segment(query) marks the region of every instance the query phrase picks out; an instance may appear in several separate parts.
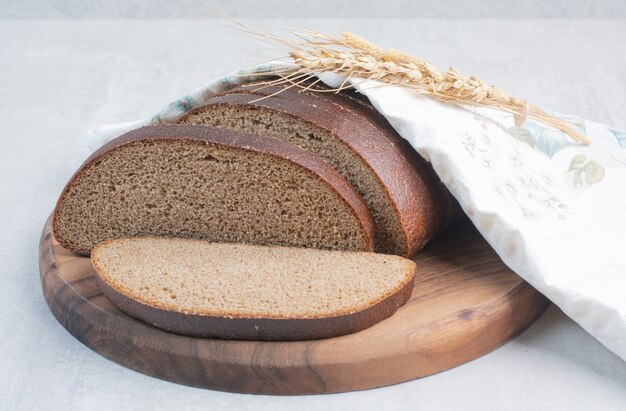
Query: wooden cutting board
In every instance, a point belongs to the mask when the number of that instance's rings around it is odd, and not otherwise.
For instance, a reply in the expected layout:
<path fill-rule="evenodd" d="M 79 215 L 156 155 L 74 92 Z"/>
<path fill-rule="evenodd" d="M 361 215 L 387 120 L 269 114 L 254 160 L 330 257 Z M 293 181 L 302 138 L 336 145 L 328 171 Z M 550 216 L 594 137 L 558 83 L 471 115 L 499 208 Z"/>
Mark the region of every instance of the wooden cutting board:
<path fill-rule="evenodd" d="M 89 259 L 74 254 L 61 247 L 53 237 L 49 220 L 43 229 L 40 245 L 40 275 L 45 298 L 54 316 L 73 336 L 98 353 L 133 370 L 162 379 L 193 386 L 235 392 L 274 394 L 302 394 L 339 392 L 384 386 L 425 376 L 451 368 L 487 353 L 514 337 L 536 320 L 548 306 L 548 300 L 505 266 L 468 220 L 463 220 L 445 232 L 415 257 L 418 269 L 413 295 L 409 302 L 390 318 L 370 328 L 354 334 L 330 339 L 301 342 L 273 342 L 231 341 L 196 338 L 168 333 L 125 315 L 109 303 L 95 283 Z"/>

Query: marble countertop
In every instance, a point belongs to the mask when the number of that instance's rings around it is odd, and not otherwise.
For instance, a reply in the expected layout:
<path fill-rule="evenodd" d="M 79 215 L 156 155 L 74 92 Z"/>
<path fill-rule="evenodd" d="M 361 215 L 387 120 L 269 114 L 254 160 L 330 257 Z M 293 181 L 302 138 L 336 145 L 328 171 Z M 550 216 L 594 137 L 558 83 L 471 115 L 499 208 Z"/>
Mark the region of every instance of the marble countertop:
<path fill-rule="evenodd" d="M 381 410 L 386 409 L 488 410 L 515 409 L 611 410 L 626 409 L 626 364 L 554 307 L 520 336 L 492 353 L 448 371 L 415 381 L 367 391 L 329 395 L 288 397 L 241 395 L 190 388 L 154 379 L 124 368 L 90 351 L 64 330 L 51 315 L 41 293 L 38 271 L 38 236 L 64 184 L 89 153 L 84 141 L 85 130 L 103 123 L 130 120 L 152 114 L 169 101 L 224 73 L 281 54 L 225 26 L 219 20 L 190 20 L 0 20 L 2 55 L 0 62 L 0 331 L 0 408 L 9 410 L 72 409 L 150 410 L 227 409 Z M 626 20 L 303 20 L 299 23 L 335 34 L 347 29 L 386 45 L 413 53 L 443 66 L 453 65 L 462 73 L 479 75 L 484 79 L 549 110 L 575 114 L 626 129 L 626 54 L 624 50 Z M 276 30 L 277 20 L 246 21 L 264 30 Z"/>

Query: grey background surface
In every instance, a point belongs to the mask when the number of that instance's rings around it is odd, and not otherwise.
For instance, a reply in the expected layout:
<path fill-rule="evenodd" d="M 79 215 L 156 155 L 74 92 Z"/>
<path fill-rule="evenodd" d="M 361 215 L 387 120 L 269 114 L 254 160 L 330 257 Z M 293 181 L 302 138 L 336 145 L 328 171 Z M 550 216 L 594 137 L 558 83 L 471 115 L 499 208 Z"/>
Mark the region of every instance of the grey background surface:
<path fill-rule="evenodd" d="M 502 19 L 512 19 L 545 18 L 549 19 L 578 18 L 626 18 L 626 6 L 623 0 L 437 0 L 260 0 L 90 0 L 3 0 L 0 10 L 0 18 L 36 19 L 41 18 L 138 18 L 143 19 L 216 18 L 208 9 L 207 4 L 235 18 L 257 18 L 264 14 L 261 10 L 265 8 L 288 18 L 315 18 L 334 19 L 389 18 L 412 19 L 418 18 L 457 19 L 495 18 Z"/>
<path fill-rule="evenodd" d="M 69 335 L 50 314 L 40 290 L 38 271 L 38 235 L 66 181 L 89 153 L 84 141 L 84 131 L 97 125 L 149 116 L 165 104 L 219 75 L 279 54 L 213 18 L 200 20 L 173 11 L 173 1 L 82 2 L 62 1 L 2 1 L 0 28 L 2 55 L 0 62 L 0 313 L 0 410 L 168 410 L 221 409 L 266 410 L 284 409 L 325 410 L 349 409 L 370 410 L 516 410 L 539 409 L 564 410 L 626 410 L 626 364 L 554 307 L 518 338 L 489 354 L 451 370 L 419 380 L 368 391 L 322 396 L 278 397 L 232 394 L 184 387 L 138 374 L 98 356 Z M 578 19 L 555 18 L 570 15 L 554 6 L 529 7 L 526 2 L 482 2 L 480 6 L 448 1 L 394 2 L 359 2 L 338 2 L 337 15 L 318 5 L 316 18 L 295 21 L 325 32 L 353 31 L 380 43 L 426 58 L 444 67 L 451 64 L 465 74 L 475 74 L 545 108 L 578 115 L 626 129 L 626 52 L 626 21 L 619 1 L 550 3 L 570 6 Z M 281 23 L 260 11 L 241 10 L 227 2 L 211 2 L 237 18 L 254 17 L 243 21 L 266 31 L 278 31 Z M 272 1 L 257 1 L 293 18 L 308 10 L 305 1 L 291 9 Z M 472 11 L 463 19 L 450 21 L 448 14 L 461 15 L 464 9 Z M 393 14 L 394 19 L 375 18 L 377 10 Z"/>

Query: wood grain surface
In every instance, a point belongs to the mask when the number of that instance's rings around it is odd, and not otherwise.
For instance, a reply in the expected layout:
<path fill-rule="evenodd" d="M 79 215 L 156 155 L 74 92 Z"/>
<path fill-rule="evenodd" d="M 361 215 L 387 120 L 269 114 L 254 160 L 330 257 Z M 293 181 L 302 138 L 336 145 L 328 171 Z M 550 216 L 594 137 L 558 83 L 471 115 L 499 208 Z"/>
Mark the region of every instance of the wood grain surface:
<path fill-rule="evenodd" d="M 332 339 L 298 342 L 229 341 L 188 337 L 165 332 L 130 317 L 115 308 L 102 294 L 95 281 L 89 259 L 72 253 L 60 246 L 52 236 L 49 220 L 44 228 L 40 244 L 40 275 L 45 298 L 54 316 L 73 336 L 98 353 L 129 368 L 154 377 L 188 385 L 226 391 L 269 394 L 304 394 L 342 392 L 384 386 L 437 373 L 476 358 L 498 347 L 518 334 L 540 316 L 549 304 L 544 297 L 507 268 L 467 220 L 462 220 L 441 235 L 414 258 L 419 267 L 412 299 L 392 317 L 361 332 Z"/>

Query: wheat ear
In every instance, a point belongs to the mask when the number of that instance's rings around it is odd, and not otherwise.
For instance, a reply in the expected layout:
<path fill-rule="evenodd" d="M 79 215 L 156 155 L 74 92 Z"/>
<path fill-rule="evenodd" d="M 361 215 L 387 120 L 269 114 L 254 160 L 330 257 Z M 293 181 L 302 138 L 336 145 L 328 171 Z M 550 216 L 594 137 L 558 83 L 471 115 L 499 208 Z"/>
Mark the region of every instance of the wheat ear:
<path fill-rule="evenodd" d="M 526 100 L 512 97 L 497 86 L 485 84 L 482 80 L 475 76 L 464 78 L 451 66 L 445 73 L 435 65 L 399 51 L 391 49 L 385 49 L 350 32 L 344 32 L 341 38 L 300 27 L 290 30 L 296 39 L 282 37 L 257 30 L 239 22 L 231 19 L 241 30 L 263 41 L 281 46 L 289 50 L 289 55 L 300 68 L 290 73 L 279 73 L 280 79 L 264 82 L 268 85 L 290 83 L 289 87 L 296 87 L 318 91 L 305 82 L 319 73 L 332 72 L 345 76 L 346 80 L 341 86 L 332 90 L 338 92 L 349 87 L 348 80 L 352 78 L 359 78 L 375 80 L 384 83 L 408 88 L 416 92 L 447 103 L 491 108 L 514 114 L 516 125 L 521 126 L 526 118 L 531 118 L 563 132 L 574 140 L 583 144 L 590 144 L 589 139 L 566 121 L 555 117 L 530 104 Z"/>
<path fill-rule="evenodd" d="M 589 139 L 566 121 L 555 117 L 530 104 L 525 100 L 511 96 L 497 86 L 486 84 L 476 76 L 462 77 L 452 66 L 444 73 L 437 66 L 397 50 L 385 49 L 352 33 L 346 32 L 339 38 L 309 30 L 298 35 L 303 41 L 283 43 L 292 50 L 288 53 L 299 66 L 313 74 L 325 72 L 333 72 L 351 78 L 355 77 L 374 80 L 407 88 L 440 101 L 454 104 L 493 108 L 513 114 L 517 125 L 522 125 L 526 118 L 531 118 L 563 132 L 574 140 L 583 144 L 590 144 Z M 289 81 L 289 75 L 285 75 L 282 80 Z"/>

